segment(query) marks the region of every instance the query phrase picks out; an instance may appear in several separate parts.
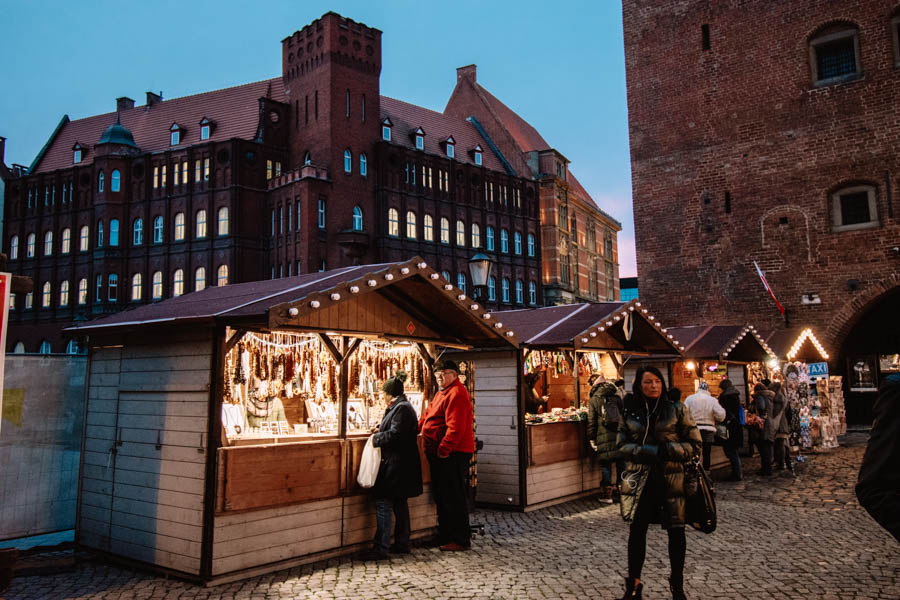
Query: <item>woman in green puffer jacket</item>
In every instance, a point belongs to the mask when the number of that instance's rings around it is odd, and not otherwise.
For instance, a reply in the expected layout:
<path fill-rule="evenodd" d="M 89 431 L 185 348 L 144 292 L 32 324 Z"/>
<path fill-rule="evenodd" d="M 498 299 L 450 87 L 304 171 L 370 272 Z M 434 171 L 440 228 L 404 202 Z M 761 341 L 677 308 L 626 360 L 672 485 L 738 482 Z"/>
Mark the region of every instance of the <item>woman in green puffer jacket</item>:
<path fill-rule="evenodd" d="M 621 513 L 625 522 L 630 524 L 628 547 L 628 574 L 624 599 L 641 597 L 642 586 L 640 578 L 646 551 L 646 535 L 650 523 L 660 523 L 668 533 L 671 569 L 670 586 L 674 600 L 684 600 L 683 575 L 686 546 L 684 529 L 686 518 L 684 487 L 684 464 L 699 454 L 702 444 L 700 433 L 683 404 L 670 402 L 661 373 L 653 367 L 643 367 L 637 370 L 632 394 L 625 396 L 623 413 L 619 417 L 618 446 L 625 461 L 625 470 L 620 483 Z"/>

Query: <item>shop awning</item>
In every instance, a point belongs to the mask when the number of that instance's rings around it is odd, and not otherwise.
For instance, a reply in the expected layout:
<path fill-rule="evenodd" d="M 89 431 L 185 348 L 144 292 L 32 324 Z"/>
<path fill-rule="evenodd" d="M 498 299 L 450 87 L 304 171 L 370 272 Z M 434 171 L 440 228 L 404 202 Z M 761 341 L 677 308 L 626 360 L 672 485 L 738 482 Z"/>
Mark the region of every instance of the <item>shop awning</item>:
<path fill-rule="evenodd" d="M 695 359 L 714 359 L 722 361 L 743 362 L 761 362 L 776 356 L 752 325 L 708 325 L 701 326 L 670 327 L 666 330 L 684 347 L 684 357 Z"/>
<path fill-rule="evenodd" d="M 590 350 L 637 353 L 681 353 L 676 340 L 665 332 L 655 317 L 637 299 L 627 302 L 583 303 L 551 307 L 497 312 L 493 314 L 496 319 L 516 331 L 521 345 L 531 348 Z"/>
<path fill-rule="evenodd" d="M 93 334 L 163 325 L 206 325 L 223 324 L 236 328 L 264 331 L 272 330 L 330 332 L 346 335 L 369 336 L 375 331 L 379 337 L 467 347 L 519 346 L 519 337 L 511 327 L 494 318 L 485 309 L 443 278 L 420 257 L 405 262 L 355 266 L 279 279 L 215 287 L 129 310 L 66 329 L 73 334 Z"/>
<path fill-rule="evenodd" d="M 829 354 L 810 327 L 774 330 L 765 336 L 766 342 L 779 359 L 793 361 L 814 362 L 829 361 Z"/>

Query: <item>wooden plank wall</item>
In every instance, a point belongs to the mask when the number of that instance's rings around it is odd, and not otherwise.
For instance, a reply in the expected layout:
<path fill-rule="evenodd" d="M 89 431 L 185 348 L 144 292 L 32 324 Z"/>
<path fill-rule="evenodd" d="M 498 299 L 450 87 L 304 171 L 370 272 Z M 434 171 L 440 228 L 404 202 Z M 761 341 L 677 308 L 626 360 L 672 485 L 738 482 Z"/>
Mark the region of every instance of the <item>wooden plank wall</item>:
<path fill-rule="evenodd" d="M 668 364 L 665 362 L 655 362 L 635 363 L 631 362 L 625 365 L 623 378 L 625 382 L 625 387 L 626 391 L 632 391 L 632 387 L 637 370 L 641 364 L 645 364 L 649 366 L 653 366 L 660 370 L 665 380 L 667 387 L 671 384 L 669 383 Z"/>
<path fill-rule="evenodd" d="M 200 564 L 210 373 L 212 345 L 210 335 L 173 337 L 165 342 L 142 342 L 139 337 L 121 348 L 98 350 L 92 358 L 79 537 L 81 544 L 187 573 L 199 574 Z"/>
<path fill-rule="evenodd" d="M 490 353 L 476 353 L 465 356 L 474 362 L 475 371 L 476 437 L 485 443 L 482 450 L 478 452 L 478 481 L 476 496 L 477 502 L 514 506 L 519 504 L 519 446 L 518 427 L 519 423 L 516 355 L 514 351 Z"/>
<path fill-rule="evenodd" d="M 527 505 L 529 506 L 558 499 L 562 501 L 570 496 L 590 492 L 599 489 L 602 476 L 600 467 L 593 458 L 588 457 L 581 459 L 576 459 L 527 468 Z"/>

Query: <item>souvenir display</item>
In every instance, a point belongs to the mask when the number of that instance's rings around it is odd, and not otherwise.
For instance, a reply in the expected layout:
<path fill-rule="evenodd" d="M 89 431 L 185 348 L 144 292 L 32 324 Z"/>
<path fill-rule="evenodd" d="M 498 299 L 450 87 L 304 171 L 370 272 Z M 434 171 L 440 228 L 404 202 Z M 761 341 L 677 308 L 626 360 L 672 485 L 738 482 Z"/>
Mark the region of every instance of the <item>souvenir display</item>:
<path fill-rule="evenodd" d="M 613 381 L 618 377 L 615 367 L 608 357 L 600 352 L 579 352 L 573 356 L 573 352 L 534 350 L 527 354 L 523 362 L 524 380 L 526 399 L 525 422 L 531 424 L 587 420 L 587 408 L 590 391 L 591 376 L 598 375 L 603 379 Z M 575 373 L 577 373 L 577 391 Z"/>

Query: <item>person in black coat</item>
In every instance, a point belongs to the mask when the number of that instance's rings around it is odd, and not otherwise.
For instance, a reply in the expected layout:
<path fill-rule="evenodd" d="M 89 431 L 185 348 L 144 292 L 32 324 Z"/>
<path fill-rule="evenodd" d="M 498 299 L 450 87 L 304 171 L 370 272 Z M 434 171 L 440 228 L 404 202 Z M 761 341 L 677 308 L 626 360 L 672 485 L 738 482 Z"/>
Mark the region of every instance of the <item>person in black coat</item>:
<path fill-rule="evenodd" d="M 872 517 L 900 543 L 900 374 L 892 374 L 883 379 L 877 400 L 873 408 L 874 418 L 867 447 L 862 462 L 855 491 L 860 504 Z"/>
<path fill-rule="evenodd" d="M 372 489 L 376 508 L 376 532 L 372 549 L 362 555 L 362 559 L 373 560 L 388 558 L 389 552 L 405 554 L 410 552 L 410 536 L 411 528 L 408 498 L 420 495 L 423 490 L 421 462 L 417 440 L 418 432 L 418 419 L 414 409 L 403 392 L 406 373 L 401 371 L 385 382 L 382 389 L 392 400 L 373 439 L 373 445 L 381 449 L 381 461 L 375 484 Z M 394 544 L 390 544 L 392 515 L 395 519 Z"/>
<path fill-rule="evenodd" d="M 742 468 L 739 451 L 743 443 L 743 428 L 740 422 L 740 394 L 729 379 L 723 379 L 719 384 L 721 391 L 718 401 L 726 413 L 725 423 L 729 434 L 723 445 L 723 449 L 731 464 L 732 470 L 728 479 L 732 481 L 742 481 Z"/>

